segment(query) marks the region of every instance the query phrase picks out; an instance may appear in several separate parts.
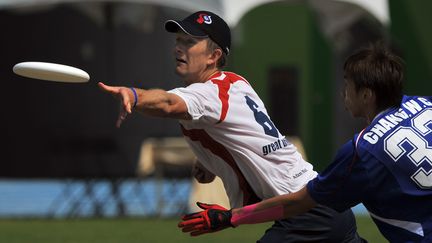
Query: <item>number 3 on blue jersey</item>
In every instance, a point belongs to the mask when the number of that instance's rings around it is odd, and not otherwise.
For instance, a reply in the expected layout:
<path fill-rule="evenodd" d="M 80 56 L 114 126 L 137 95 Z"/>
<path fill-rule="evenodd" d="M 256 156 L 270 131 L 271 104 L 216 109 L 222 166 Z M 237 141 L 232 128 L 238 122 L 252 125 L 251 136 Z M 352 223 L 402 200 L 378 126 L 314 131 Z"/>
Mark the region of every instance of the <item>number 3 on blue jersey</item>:
<path fill-rule="evenodd" d="M 246 96 L 245 95 L 247 105 L 248 105 L 251 110 L 253 111 L 256 122 L 262 126 L 264 130 L 265 134 L 278 138 L 279 137 L 279 133 L 276 127 L 275 127 L 273 123 L 267 115 L 263 112 L 258 110 L 258 106 L 255 101 L 253 101 L 250 97 Z"/>
<path fill-rule="evenodd" d="M 402 156 L 406 156 L 418 169 L 410 178 L 421 188 L 426 189 L 432 189 L 432 170 L 426 171 L 424 168 L 420 167 L 422 162 L 426 161 L 432 166 L 432 148 L 424 137 L 432 131 L 429 125 L 432 123 L 432 109 L 425 109 L 412 120 L 412 127 L 400 127 L 387 137 L 384 142 L 384 148 L 387 153 L 396 163 Z M 409 143 L 412 147 L 412 151 L 407 151 L 402 147 L 403 143 Z"/>

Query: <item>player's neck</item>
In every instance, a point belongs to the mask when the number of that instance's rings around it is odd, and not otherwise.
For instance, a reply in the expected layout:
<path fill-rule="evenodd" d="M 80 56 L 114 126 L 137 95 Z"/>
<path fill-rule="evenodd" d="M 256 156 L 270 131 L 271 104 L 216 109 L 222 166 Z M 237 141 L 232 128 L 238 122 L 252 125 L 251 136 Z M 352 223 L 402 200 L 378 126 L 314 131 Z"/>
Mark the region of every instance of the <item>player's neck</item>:
<path fill-rule="evenodd" d="M 220 70 L 216 68 L 211 68 L 213 69 L 209 69 L 204 72 L 202 76 L 203 79 L 202 79 L 204 82 L 208 80 L 217 73 L 221 71 Z"/>
<path fill-rule="evenodd" d="M 371 107 L 367 112 L 366 110 L 366 114 L 365 117 L 368 124 L 372 123 L 372 122 L 374 119 L 381 111 L 378 111 L 375 107 Z"/>
<path fill-rule="evenodd" d="M 193 78 L 194 81 L 189 83 L 203 83 L 207 81 L 214 75 L 219 72 L 220 72 L 220 70 L 216 68 L 212 69 L 207 69 L 202 72 L 196 74 L 195 78 Z"/>
<path fill-rule="evenodd" d="M 372 114 L 368 114 L 367 116 L 366 114 L 366 120 L 367 124 L 371 124 L 371 123 L 375 117 L 376 116 Z"/>
<path fill-rule="evenodd" d="M 216 68 L 212 68 L 214 69 L 208 69 L 204 70 L 201 72 L 193 73 L 182 77 L 183 81 L 186 85 L 189 85 L 195 83 L 203 83 L 207 81 L 213 76 L 217 73 L 221 71 L 220 70 Z"/>
<path fill-rule="evenodd" d="M 366 118 L 367 123 L 370 124 L 379 113 L 381 110 L 378 109 L 376 102 L 376 98 L 374 94 L 374 92 L 370 92 L 369 96 L 366 97 L 363 104 L 363 108 L 362 108 L 364 113 L 363 113 L 365 118 Z"/>

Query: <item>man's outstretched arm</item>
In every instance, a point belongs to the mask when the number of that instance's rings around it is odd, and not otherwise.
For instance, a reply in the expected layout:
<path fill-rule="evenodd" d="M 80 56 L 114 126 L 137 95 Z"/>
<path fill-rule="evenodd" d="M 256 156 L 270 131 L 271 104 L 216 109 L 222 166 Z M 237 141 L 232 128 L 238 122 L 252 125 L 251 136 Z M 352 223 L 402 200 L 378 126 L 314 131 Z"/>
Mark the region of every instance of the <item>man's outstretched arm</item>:
<path fill-rule="evenodd" d="M 148 90 L 135 88 L 115 86 L 109 86 L 99 81 L 98 85 L 103 92 L 109 93 L 120 100 L 120 111 L 117 123 L 117 127 L 120 127 L 121 123 L 126 119 L 127 115 L 132 113 L 132 109 L 144 114 L 157 117 L 163 117 L 187 120 L 191 118 L 188 112 L 186 103 L 179 96 L 160 89 L 154 89 Z"/>

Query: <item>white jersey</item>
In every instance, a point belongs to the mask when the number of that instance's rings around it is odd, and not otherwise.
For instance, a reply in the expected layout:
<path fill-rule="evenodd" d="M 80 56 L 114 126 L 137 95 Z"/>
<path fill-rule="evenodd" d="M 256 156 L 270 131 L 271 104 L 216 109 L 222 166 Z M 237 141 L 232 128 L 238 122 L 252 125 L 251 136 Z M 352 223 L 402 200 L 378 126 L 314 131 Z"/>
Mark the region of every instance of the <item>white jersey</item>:
<path fill-rule="evenodd" d="M 269 118 L 263 103 L 251 86 L 243 77 L 231 72 L 219 72 L 203 83 L 195 83 L 183 88 L 178 88 L 168 91 L 181 97 L 185 102 L 192 120 L 181 120 L 180 122 L 184 136 L 200 162 L 210 171 L 221 178 L 230 201 L 231 207 L 239 207 L 282 194 L 298 191 L 317 175 L 311 164 L 305 161 L 297 150 L 277 129 Z"/>

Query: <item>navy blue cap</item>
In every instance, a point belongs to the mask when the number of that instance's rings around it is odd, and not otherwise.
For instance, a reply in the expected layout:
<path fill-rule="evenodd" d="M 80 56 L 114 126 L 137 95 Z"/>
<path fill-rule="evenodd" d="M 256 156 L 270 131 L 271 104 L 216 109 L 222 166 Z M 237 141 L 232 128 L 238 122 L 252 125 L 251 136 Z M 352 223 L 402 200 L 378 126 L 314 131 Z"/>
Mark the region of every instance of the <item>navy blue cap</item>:
<path fill-rule="evenodd" d="M 225 21 L 217 15 L 211 12 L 207 11 L 199 11 L 190 15 L 181 21 L 171 20 L 166 21 L 165 28 L 168 32 L 177 33 L 180 29 L 187 34 L 194 37 L 207 37 L 214 41 L 227 54 L 229 54 L 231 42 L 231 32 L 229 27 Z"/>

